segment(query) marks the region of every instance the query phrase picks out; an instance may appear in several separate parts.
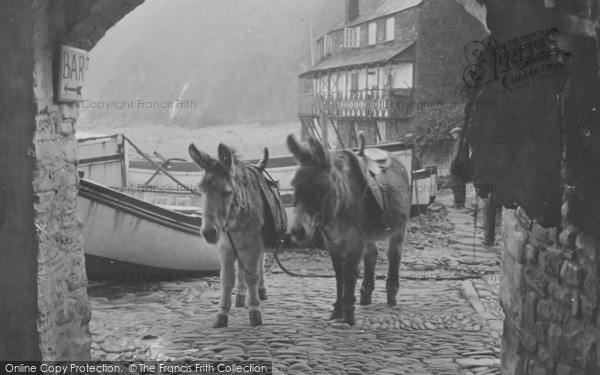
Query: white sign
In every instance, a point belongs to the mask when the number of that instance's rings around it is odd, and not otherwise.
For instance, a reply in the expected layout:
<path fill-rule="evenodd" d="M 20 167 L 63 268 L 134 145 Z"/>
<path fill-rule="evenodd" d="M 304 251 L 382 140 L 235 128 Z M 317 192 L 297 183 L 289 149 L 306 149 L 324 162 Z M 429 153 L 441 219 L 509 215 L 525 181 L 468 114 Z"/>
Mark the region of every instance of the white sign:
<path fill-rule="evenodd" d="M 83 101 L 83 96 L 82 92 L 84 85 L 84 78 L 88 65 L 88 56 L 87 51 L 67 46 L 61 46 L 60 55 L 59 75 L 58 84 L 58 100 L 71 102 L 76 101 Z"/>

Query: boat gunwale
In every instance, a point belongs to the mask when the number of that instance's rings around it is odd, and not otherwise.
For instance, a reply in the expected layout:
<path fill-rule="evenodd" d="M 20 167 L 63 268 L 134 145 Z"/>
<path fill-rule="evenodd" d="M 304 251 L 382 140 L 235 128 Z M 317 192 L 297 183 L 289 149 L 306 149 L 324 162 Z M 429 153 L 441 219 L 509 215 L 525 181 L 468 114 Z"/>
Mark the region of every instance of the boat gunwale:
<path fill-rule="evenodd" d="M 200 216 L 191 216 L 176 212 L 122 193 L 113 189 L 86 179 L 80 179 L 78 195 L 93 202 L 105 205 L 119 211 L 124 212 L 149 221 L 158 224 L 186 233 L 201 237 L 200 230 L 202 219 Z"/>

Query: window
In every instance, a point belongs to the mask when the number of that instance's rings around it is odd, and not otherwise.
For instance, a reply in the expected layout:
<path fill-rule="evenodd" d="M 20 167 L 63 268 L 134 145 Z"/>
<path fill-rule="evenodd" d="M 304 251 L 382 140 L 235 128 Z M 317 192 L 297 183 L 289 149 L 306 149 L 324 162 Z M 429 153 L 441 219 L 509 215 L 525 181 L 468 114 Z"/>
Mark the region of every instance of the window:
<path fill-rule="evenodd" d="M 350 80 L 350 90 L 353 91 L 357 91 L 358 89 L 358 74 L 356 73 L 351 73 Z"/>
<path fill-rule="evenodd" d="M 386 141 L 387 136 L 386 132 L 387 128 L 386 126 L 386 122 L 382 121 L 378 121 L 377 124 L 377 144 L 385 143 Z"/>
<path fill-rule="evenodd" d="M 323 51 L 323 56 L 325 57 L 331 54 L 332 52 L 332 40 L 331 35 L 326 35 L 324 36 Z"/>
<path fill-rule="evenodd" d="M 361 38 L 360 27 L 361 26 L 358 26 L 354 28 L 355 34 L 355 43 L 354 47 L 360 47 Z"/>
<path fill-rule="evenodd" d="M 368 45 L 371 45 L 376 44 L 377 25 L 376 22 L 370 22 L 368 26 Z"/>
<path fill-rule="evenodd" d="M 368 68 L 367 73 L 367 87 L 369 90 L 373 89 L 377 89 L 378 84 L 377 79 L 377 69 L 375 68 Z"/>
<path fill-rule="evenodd" d="M 413 84 L 413 63 L 400 63 L 392 66 L 392 89 L 399 89 L 412 88 Z"/>
<path fill-rule="evenodd" d="M 385 88 L 389 88 L 389 70 L 387 66 L 380 66 L 379 69 L 378 76 L 379 78 L 378 87 L 383 89 Z"/>
<path fill-rule="evenodd" d="M 363 68 L 358 71 L 358 78 L 357 76 L 358 84 L 358 89 L 359 91 L 368 89 L 367 88 L 367 69 Z"/>
<path fill-rule="evenodd" d="M 395 18 L 393 17 L 391 17 L 386 20 L 386 41 L 390 41 L 394 39 L 395 27 Z"/>
<path fill-rule="evenodd" d="M 344 47 L 349 48 L 354 47 L 355 45 L 355 36 L 356 38 L 355 30 L 350 28 L 345 28 L 344 33 Z"/>

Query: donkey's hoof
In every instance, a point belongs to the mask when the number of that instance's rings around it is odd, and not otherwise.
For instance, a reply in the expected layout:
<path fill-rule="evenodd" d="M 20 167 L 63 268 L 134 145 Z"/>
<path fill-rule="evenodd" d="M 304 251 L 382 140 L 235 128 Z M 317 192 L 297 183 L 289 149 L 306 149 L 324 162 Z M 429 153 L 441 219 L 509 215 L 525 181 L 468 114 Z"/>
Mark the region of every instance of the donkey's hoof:
<path fill-rule="evenodd" d="M 331 320 L 339 320 L 343 319 L 343 313 L 341 309 L 337 309 L 335 307 L 331 314 L 330 319 Z"/>
<path fill-rule="evenodd" d="M 264 301 L 268 300 L 268 298 L 267 294 L 266 289 L 258 289 L 258 293 L 259 299 L 260 301 Z"/>
<path fill-rule="evenodd" d="M 387 296 L 387 302 L 389 306 L 396 306 L 397 304 L 397 298 L 395 293 L 388 293 Z"/>
<path fill-rule="evenodd" d="M 372 297 L 371 293 L 363 292 L 361 290 L 361 295 L 359 303 L 361 305 L 370 305 L 372 302 Z"/>
<path fill-rule="evenodd" d="M 344 311 L 343 314 L 343 318 L 344 322 L 351 326 L 354 326 L 356 323 L 354 311 Z"/>
<path fill-rule="evenodd" d="M 227 327 L 228 325 L 228 316 L 226 315 L 217 315 L 216 318 L 214 325 L 213 323 L 213 328 L 220 328 Z"/>
<path fill-rule="evenodd" d="M 255 311 L 250 311 L 249 314 L 250 325 L 255 326 L 263 325 L 262 324 L 262 319 L 261 312 L 257 310 L 253 310 Z"/>
<path fill-rule="evenodd" d="M 239 294 L 237 294 L 236 297 L 235 307 L 238 308 L 246 307 L 245 306 L 245 295 Z"/>

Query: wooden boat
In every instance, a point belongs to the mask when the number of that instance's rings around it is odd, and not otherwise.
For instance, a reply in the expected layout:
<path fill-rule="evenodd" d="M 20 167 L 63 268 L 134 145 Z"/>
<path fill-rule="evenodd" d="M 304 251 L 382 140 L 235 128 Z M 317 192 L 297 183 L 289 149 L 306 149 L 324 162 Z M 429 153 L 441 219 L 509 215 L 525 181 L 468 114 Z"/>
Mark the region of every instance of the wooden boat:
<path fill-rule="evenodd" d="M 206 243 L 199 235 L 201 222 L 202 198 L 186 189 L 195 190 L 204 172 L 193 162 L 159 157 L 154 160 L 187 188 L 181 187 L 147 160 L 128 160 L 128 144 L 122 135 L 103 136 L 78 133 L 79 143 L 79 172 L 82 177 L 79 195 L 79 210 L 84 222 L 84 238 L 86 255 L 146 266 L 176 270 L 215 271 L 219 269 L 218 251 L 215 247 Z M 290 221 L 292 217 L 293 192 L 291 182 L 297 166 L 293 156 L 271 157 L 266 171 L 279 183 L 283 201 Z M 435 166 L 411 172 L 413 191 L 412 201 L 413 212 L 421 210 L 434 200 L 437 193 Z M 401 143 L 393 143 L 377 146 L 399 157 L 405 166 L 412 166 L 412 146 Z M 252 164 L 258 160 L 249 160 Z"/>
<path fill-rule="evenodd" d="M 78 208 L 84 222 L 83 234 L 86 254 L 90 255 L 143 266 L 174 270 L 193 271 L 219 271 L 219 257 L 217 248 L 205 242 L 200 235 L 201 216 L 180 213 L 136 198 L 86 179 L 80 179 L 80 187 L 78 195 Z"/>
<path fill-rule="evenodd" d="M 200 235 L 201 219 L 201 199 L 196 195 L 131 188 L 127 186 L 127 160 L 126 145 L 121 136 L 83 136 L 79 134 L 79 160 L 80 186 L 78 194 L 78 209 L 84 222 L 83 234 L 87 261 L 99 264 L 108 259 L 113 263 L 146 267 L 154 269 L 199 272 L 216 272 L 220 267 L 218 251 L 216 247 L 205 242 Z"/>

